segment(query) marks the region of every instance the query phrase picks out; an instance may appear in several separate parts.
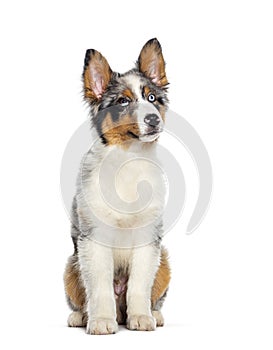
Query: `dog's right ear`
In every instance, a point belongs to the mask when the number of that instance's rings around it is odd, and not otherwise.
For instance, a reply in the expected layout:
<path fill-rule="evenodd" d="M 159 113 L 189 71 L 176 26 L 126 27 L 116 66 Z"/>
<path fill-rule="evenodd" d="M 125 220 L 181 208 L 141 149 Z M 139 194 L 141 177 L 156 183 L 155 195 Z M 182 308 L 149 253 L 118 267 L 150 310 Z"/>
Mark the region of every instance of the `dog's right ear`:
<path fill-rule="evenodd" d="M 110 81 L 112 75 L 112 71 L 107 61 L 101 54 L 101 53 L 93 49 L 86 50 L 84 65 L 83 77 L 84 89 L 84 94 L 85 98 L 89 99 L 92 101 L 99 100 L 107 87 Z"/>

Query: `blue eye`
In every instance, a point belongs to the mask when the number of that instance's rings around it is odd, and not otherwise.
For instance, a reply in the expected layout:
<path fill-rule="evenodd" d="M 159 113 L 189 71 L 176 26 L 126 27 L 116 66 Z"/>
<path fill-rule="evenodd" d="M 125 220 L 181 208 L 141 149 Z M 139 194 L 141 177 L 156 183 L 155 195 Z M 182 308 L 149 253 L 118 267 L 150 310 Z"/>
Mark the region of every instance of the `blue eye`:
<path fill-rule="evenodd" d="M 128 106 L 130 102 L 127 98 L 123 97 L 122 97 L 118 99 L 118 103 L 122 106 L 124 107 Z"/>
<path fill-rule="evenodd" d="M 154 94 L 150 93 L 147 98 L 150 103 L 151 101 L 151 103 L 155 102 L 156 98 L 156 96 Z"/>

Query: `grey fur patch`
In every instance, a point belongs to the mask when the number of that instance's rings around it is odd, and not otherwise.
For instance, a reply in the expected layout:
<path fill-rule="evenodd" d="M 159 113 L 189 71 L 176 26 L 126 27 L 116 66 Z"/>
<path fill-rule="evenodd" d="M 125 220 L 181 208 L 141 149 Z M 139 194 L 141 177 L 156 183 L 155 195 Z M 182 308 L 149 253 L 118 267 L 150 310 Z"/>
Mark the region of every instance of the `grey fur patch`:
<path fill-rule="evenodd" d="M 153 311 L 160 311 L 166 298 L 168 290 L 168 288 L 167 288 L 164 294 L 160 297 L 156 303 L 153 308 Z"/>

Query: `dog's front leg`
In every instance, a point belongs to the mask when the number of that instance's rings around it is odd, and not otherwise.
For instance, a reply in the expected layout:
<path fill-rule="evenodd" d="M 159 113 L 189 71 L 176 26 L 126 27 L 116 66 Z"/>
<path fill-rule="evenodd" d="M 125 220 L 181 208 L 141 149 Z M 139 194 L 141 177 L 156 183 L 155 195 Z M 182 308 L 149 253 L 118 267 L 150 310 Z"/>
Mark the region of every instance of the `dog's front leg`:
<path fill-rule="evenodd" d="M 153 245 L 148 245 L 143 247 L 135 248 L 133 254 L 131 262 L 129 279 L 128 283 L 127 300 L 127 328 L 134 330 L 140 330 L 151 331 L 156 329 L 156 323 L 151 313 L 151 291 L 156 273 L 159 265 L 160 250 Z"/>
<path fill-rule="evenodd" d="M 88 322 L 86 332 L 89 334 L 108 334 L 117 333 L 118 327 L 116 320 L 116 310 L 113 287 L 113 273 L 114 273 L 112 249 L 87 239 L 85 239 L 79 243 L 79 258 L 82 276 L 86 290 Z"/>

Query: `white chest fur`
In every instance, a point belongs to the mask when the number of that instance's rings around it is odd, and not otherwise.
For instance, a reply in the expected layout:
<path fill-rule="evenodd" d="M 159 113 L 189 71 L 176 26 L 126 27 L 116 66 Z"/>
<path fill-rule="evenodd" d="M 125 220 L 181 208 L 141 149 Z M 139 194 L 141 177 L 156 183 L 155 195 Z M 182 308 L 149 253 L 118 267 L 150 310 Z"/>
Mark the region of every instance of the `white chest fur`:
<path fill-rule="evenodd" d="M 85 197 L 93 219 L 97 224 L 102 223 L 115 228 L 123 228 L 132 229 L 137 228 L 151 224 L 157 219 L 161 217 L 164 206 L 166 183 L 164 177 L 163 172 L 157 159 L 155 149 L 156 145 L 152 145 L 148 147 L 140 145 L 132 147 L 127 151 L 117 146 L 111 146 L 105 147 L 98 152 L 94 152 L 92 162 L 93 164 L 90 176 L 85 187 Z"/>

